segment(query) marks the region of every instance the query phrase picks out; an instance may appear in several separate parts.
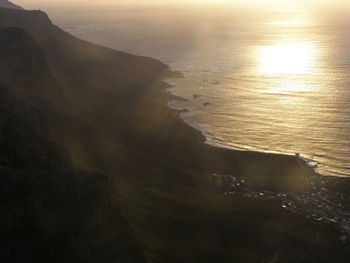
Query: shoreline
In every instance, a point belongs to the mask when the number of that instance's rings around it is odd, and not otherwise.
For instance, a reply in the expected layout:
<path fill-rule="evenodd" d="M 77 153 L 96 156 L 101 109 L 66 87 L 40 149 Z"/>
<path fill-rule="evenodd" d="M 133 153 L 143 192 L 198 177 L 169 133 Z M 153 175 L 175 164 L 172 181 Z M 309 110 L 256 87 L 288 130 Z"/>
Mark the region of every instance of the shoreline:
<path fill-rule="evenodd" d="M 183 114 L 187 113 L 187 110 L 179 110 L 167 104 L 169 110 L 177 112 L 178 119 L 195 131 L 201 144 L 206 145 L 219 151 L 223 150 L 233 154 L 246 153 L 249 155 L 262 155 L 268 158 L 293 158 L 297 163 L 301 170 L 311 170 L 311 173 L 307 173 L 304 183 L 309 184 L 309 186 L 302 190 L 290 191 L 280 191 L 282 190 L 272 191 L 261 188 L 254 191 L 254 187 L 251 189 L 246 186 L 247 182 L 244 176 L 238 176 L 233 173 L 211 173 L 218 187 L 224 195 L 228 195 L 233 197 L 238 196 L 245 198 L 258 200 L 278 200 L 282 208 L 286 210 L 290 213 L 299 215 L 312 222 L 317 222 L 321 221 L 335 228 L 340 237 L 341 242 L 347 241 L 350 236 L 350 221 L 349 214 L 350 208 L 347 204 L 346 200 L 350 200 L 350 198 L 347 192 L 350 186 L 350 182 L 349 177 L 339 177 L 323 175 L 317 172 L 315 168 L 307 162 L 307 158 L 301 156 L 297 154 L 294 155 L 275 152 L 271 152 L 255 151 L 243 149 L 233 149 L 229 147 L 221 147 L 217 145 L 210 144 L 204 130 L 201 130 L 184 118 Z M 173 96 L 177 97 L 168 89 L 167 91 Z M 236 184 L 236 182 L 244 182 L 242 183 Z"/>
<path fill-rule="evenodd" d="M 210 136 L 207 131 L 202 130 L 195 124 L 186 119 L 187 118 L 183 115 L 190 112 L 186 109 L 177 109 L 169 104 L 178 100 L 186 100 L 188 99 L 176 95 L 171 92 L 171 89 L 175 87 L 166 81 L 166 79 L 163 79 L 163 81 L 171 87 L 165 90 L 165 92 L 169 93 L 171 100 L 167 102 L 167 107 L 172 110 L 177 112 L 179 118 L 198 133 L 198 137 L 200 142 L 215 148 L 238 152 L 247 152 L 261 154 L 271 155 L 278 156 L 293 157 L 297 160 L 302 162 L 309 167 L 314 170 L 314 172 L 323 177 L 338 177 L 336 176 L 324 175 L 320 173 L 315 169 L 318 165 L 317 161 L 307 157 L 301 155 L 297 157 L 297 153 L 293 154 L 289 153 L 285 153 L 271 150 L 272 151 L 256 150 L 248 149 L 248 148 L 220 145 L 210 142 L 216 140 Z M 338 176 L 341 178 L 348 178 L 345 176 Z M 309 164 L 310 163 L 315 163 L 315 165 Z"/>
<path fill-rule="evenodd" d="M 272 150 L 267 150 L 251 149 L 247 148 L 238 146 L 233 146 L 223 145 L 215 143 L 215 136 L 212 135 L 204 130 L 200 129 L 196 124 L 187 119 L 184 115 L 190 113 L 189 109 L 184 108 L 184 109 L 177 108 L 169 104 L 174 103 L 182 100 L 189 101 L 188 99 L 174 94 L 171 89 L 176 88 L 176 86 L 172 84 L 168 83 L 166 79 L 162 79 L 170 86 L 166 90 L 171 96 L 171 100 L 166 104 L 170 109 L 178 112 L 179 118 L 188 125 L 201 134 L 201 137 L 204 137 L 203 143 L 217 148 L 230 150 L 234 151 L 249 152 L 265 154 L 272 154 L 282 156 L 295 157 L 299 160 L 303 162 L 308 166 L 313 169 L 315 173 L 325 178 L 335 178 L 350 179 L 350 175 L 344 174 L 328 174 L 324 173 L 318 170 L 320 163 L 316 160 L 309 156 L 305 156 L 301 155 L 297 156 L 298 153 L 293 153 L 283 152 Z"/>

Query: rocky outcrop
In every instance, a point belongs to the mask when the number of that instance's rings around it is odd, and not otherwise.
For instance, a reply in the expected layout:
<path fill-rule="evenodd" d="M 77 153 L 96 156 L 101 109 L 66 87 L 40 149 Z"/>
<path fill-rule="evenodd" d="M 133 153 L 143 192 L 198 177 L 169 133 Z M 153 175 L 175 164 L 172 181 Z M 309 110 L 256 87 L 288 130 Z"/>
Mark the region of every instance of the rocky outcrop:
<path fill-rule="evenodd" d="M 11 86 L 10 92 L 16 95 L 16 99 L 27 105 L 31 104 L 44 110 L 49 113 L 48 107 L 52 107 L 56 104 L 64 105 L 66 99 L 62 88 L 56 79 L 52 75 L 48 67 L 45 56 L 34 40 L 21 28 L 6 28 L 1 30 L 0 45 L 0 71 L 2 75 L 0 80 L 2 85 L 7 86 Z"/>
<path fill-rule="evenodd" d="M 52 97 L 56 96 L 63 100 L 60 87 L 47 68 L 45 58 L 33 40 L 23 29 L 7 28 L 0 31 L 0 215 L 0 257 L 2 262 L 103 262 L 143 262 L 143 254 L 137 243 L 129 226 L 123 218 L 119 209 L 115 203 L 115 186 L 107 176 L 97 173 L 73 170 L 69 155 L 64 149 L 51 141 L 48 126 L 48 119 L 59 114 L 54 112 Z"/>
<path fill-rule="evenodd" d="M 0 0 L 0 7 L 7 8 L 17 9 L 21 9 L 23 8 L 7 0 Z"/>

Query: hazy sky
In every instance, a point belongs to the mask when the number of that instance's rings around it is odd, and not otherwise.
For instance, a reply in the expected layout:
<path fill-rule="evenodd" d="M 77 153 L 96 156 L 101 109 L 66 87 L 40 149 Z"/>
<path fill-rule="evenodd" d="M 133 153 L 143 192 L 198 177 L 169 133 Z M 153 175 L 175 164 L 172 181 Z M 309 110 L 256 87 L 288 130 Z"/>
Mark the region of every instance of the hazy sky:
<path fill-rule="evenodd" d="M 39 8 L 42 6 L 66 6 L 89 5 L 117 5 L 122 4 L 126 5 L 131 4 L 145 5 L 150 4 L 181 4 L 185 3 L 214 4 L 233 4 L 258 3 L 263 5 L 267 3 L 283 4 L 298 3 L 306 4 L 315 3 L 348 3 L 350 0 L 13 0 L 13 2 L 28 8 Z"/>

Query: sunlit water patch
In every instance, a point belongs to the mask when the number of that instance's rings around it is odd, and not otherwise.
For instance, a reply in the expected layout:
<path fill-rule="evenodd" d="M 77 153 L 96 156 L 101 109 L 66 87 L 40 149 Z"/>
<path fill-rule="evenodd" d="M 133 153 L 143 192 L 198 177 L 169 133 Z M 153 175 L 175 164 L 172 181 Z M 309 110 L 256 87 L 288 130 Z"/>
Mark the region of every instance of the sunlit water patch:
<path fill-rule="evenodd" d="M 204 58 L 197 57 L 195 69 L 188 68 L 185 79 L 175 81 L 172 93 L 187 98 L 187 102 L 179 102 L 176 108 L 188 109 L 187 113 L 181 113 L 184 119 L 205 132 L 209 142 L 215 146 L 290 154 L 299 153 L 314 166 L 317 162 L 317 169 L 322 175 L 343 176 L 350 176 L 350 104 L 349 75 L 344 68 L 348 66 L 349 54 L 341 53 L 342 57 L 336 56 L 337 51 L 330 32 L 319 32 L 319 27 L 302 23 L 268 23 L 260 28 L 263 39 L 241 47 L 239 51 L 229 46 L 221 47 L 220 51 L 201 53 Z M 181 63 L 173 63 L 181 68 L 187 69 L 185 58 Z M 210 65 L 205 61 L 211 61 Z M 229 53 L 233 56 L 228 58 Z"/>

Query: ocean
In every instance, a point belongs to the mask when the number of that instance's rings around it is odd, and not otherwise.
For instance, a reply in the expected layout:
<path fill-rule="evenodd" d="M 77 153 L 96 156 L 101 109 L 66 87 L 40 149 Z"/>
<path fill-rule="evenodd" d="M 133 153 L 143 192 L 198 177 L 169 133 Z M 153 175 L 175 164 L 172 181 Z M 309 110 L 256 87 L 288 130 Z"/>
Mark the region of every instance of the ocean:
<path fill-rule="evenodd" d="M 346 10 L 315 10 L 307 8 L 284 7 L 274 8 L 249 8 L 230 6 L 188 6 L 154 7 L 120 7 L 108 8 L 98 11 L 93 8 L 65 11 L 51 14 L 55 23 L 75 35 L 98 44 L 136 54 L 156 57 L 169 65 L 174 69 L 184 73 L 184 78 L 168 80 L 173 86 L 169 91 L 183 99 L 169 102 L 169 106 L 178 110 L 187 110 L 180 113 L 182 118 L 205 135 L 209 144 L 236 149 L 291 154 L 299 153 L 323 175 L 334 176 L 350 176 L 350 17 L 344 15 Z"/>

